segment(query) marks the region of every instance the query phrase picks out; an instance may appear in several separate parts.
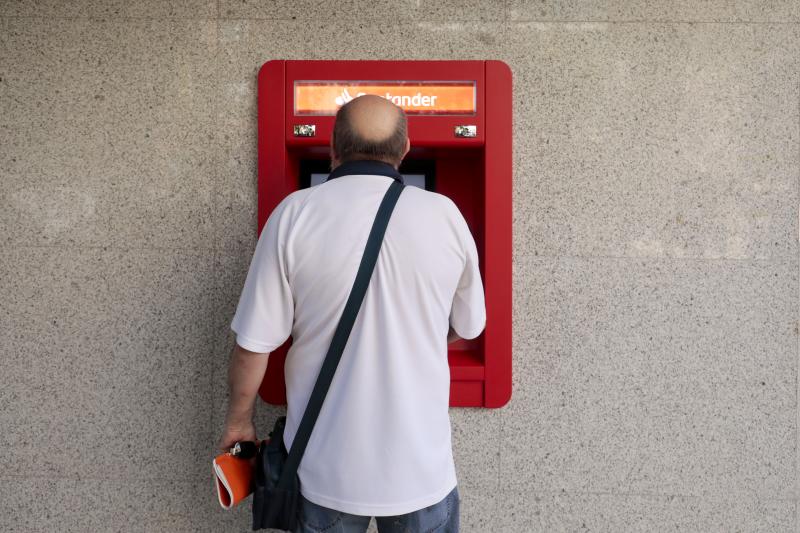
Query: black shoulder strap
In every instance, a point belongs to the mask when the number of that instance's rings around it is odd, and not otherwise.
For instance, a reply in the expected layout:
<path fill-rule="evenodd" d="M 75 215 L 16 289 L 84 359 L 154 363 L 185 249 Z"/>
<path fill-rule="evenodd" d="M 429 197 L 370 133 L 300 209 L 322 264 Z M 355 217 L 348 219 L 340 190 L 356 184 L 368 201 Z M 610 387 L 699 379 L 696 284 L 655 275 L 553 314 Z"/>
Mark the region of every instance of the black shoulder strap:
<path fill-rule="evenodd" d="M 286 489 L 294 482 L 295 475 L 328 391 L 357 316 L 370 281 L 390 218 L 404 185 L 398 181 L 393 181 L 386 193 L 378 209 L 353 286 L 332 339 L 331 343 L 286 460 L 277 487 Z"/>

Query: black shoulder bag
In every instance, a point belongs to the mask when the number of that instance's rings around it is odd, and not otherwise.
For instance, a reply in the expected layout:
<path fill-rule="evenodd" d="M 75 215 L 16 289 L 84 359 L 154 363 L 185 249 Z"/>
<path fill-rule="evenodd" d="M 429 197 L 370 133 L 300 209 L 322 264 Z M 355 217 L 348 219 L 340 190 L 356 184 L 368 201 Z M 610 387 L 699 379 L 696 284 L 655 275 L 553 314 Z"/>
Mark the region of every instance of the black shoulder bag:
<path fill-rule="evenodd" d="M 276 422 L 268 440 L 261 443 L 256 456 L 255 485 L 253 493 L 253 530 L 272 528 L 293 531 L 297 525 L 300 497 L 300 486 L 297 470 L 357 316 L 370 281 L 390 218 L 404 185 L 398 181 L 393 181 L 379 206 L 352 289 L 341 316 L 290 450 L 286 450 L 283 439 L 286 417 L 282 416 Z"/>

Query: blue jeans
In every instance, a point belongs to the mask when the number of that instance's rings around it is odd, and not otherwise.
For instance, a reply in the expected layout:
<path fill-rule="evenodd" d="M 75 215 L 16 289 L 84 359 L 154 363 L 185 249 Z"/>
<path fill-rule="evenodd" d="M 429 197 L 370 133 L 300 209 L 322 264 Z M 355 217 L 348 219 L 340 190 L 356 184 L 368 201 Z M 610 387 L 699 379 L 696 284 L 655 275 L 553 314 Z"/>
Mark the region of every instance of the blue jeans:
<path fill-rule="evenodd" d="M 456 487 L 439 502 L 427 507 L 404 515 L 375 517 L 379 533 L 457 533 L 459 529 L 459 495 Z M 371 517 L 351 514 L 324 507 L 309 501 L 301 496 L 298 526 L 294 533 L 363 533 L 367 530 Z"/>

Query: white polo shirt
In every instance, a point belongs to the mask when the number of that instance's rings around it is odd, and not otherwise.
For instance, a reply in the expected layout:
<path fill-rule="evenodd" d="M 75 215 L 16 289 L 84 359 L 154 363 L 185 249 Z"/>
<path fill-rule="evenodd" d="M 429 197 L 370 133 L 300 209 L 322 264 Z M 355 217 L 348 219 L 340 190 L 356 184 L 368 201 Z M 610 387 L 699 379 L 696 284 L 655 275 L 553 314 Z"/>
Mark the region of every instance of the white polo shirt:
<path fill-rule="evenodd" d="M 302 495 L 319 505 L 358 515 L 389 516 L 404 514 L 432 505 L 446 496 L 457 485 L 448 408 L 450 381 L 446 338 L 450 324 L 462 338 L 475 338 L 485 327 L 485 304 L 475 242 L 461 213 L 448 197 L 408 185 L 401 195 L 389 223 L 368 290 L 298 470 Z M 290 448 L 355 277 L 379 203 L 394 178 L 375 161 L 337 168 L 362 169 L 360 174 L 344 175 L 288 195 L 272 212 L 258 240 L 232 324 L 239 345 L 248 350 L 264 353 L 275 350 L 291 335 L 293 342 L 286 358 L 285 373 L 288 406 L 284 442 Z M 375 173 L 365 174 L 363 168 L 376 168 Z"/>

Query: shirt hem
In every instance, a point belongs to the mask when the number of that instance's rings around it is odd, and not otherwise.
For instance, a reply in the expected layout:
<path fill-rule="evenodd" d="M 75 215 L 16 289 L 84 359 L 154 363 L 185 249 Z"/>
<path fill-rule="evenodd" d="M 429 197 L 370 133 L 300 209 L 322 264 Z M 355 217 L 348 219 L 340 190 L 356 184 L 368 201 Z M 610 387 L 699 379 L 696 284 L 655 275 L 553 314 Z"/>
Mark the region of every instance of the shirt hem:
<path fill-rule="evenodd" d="M 479 328 L 468 329 L 465 332 L 461 332 L 451 324 L 451 326 L 458 336 L 465 340 L 469 340 L 473 339 L 477 337 L 484 331 L 485 327 L 485 319 L 483 323 Z"/>
<path fill-rule="evenodd" d="M 447 496 L 457 485 L 457 480 L 450 479 L 444 488 L 424 497 L 401 504 L 385 505 L 363 504 L 339 500 L 311 492 L 301 487 L 300 492 L 308 500 L 318 505 L 346 513 L 364 516 L 396 516 L 413 512 L 437 503 Z"/>
<path fill-rule="evenodd" d="M 249 351 L 259 353 L 269 353 L 276 349 L 274 345 L 262 343 L 237 333 L 236 339 L 236 343 L 243 348 Z"/>

